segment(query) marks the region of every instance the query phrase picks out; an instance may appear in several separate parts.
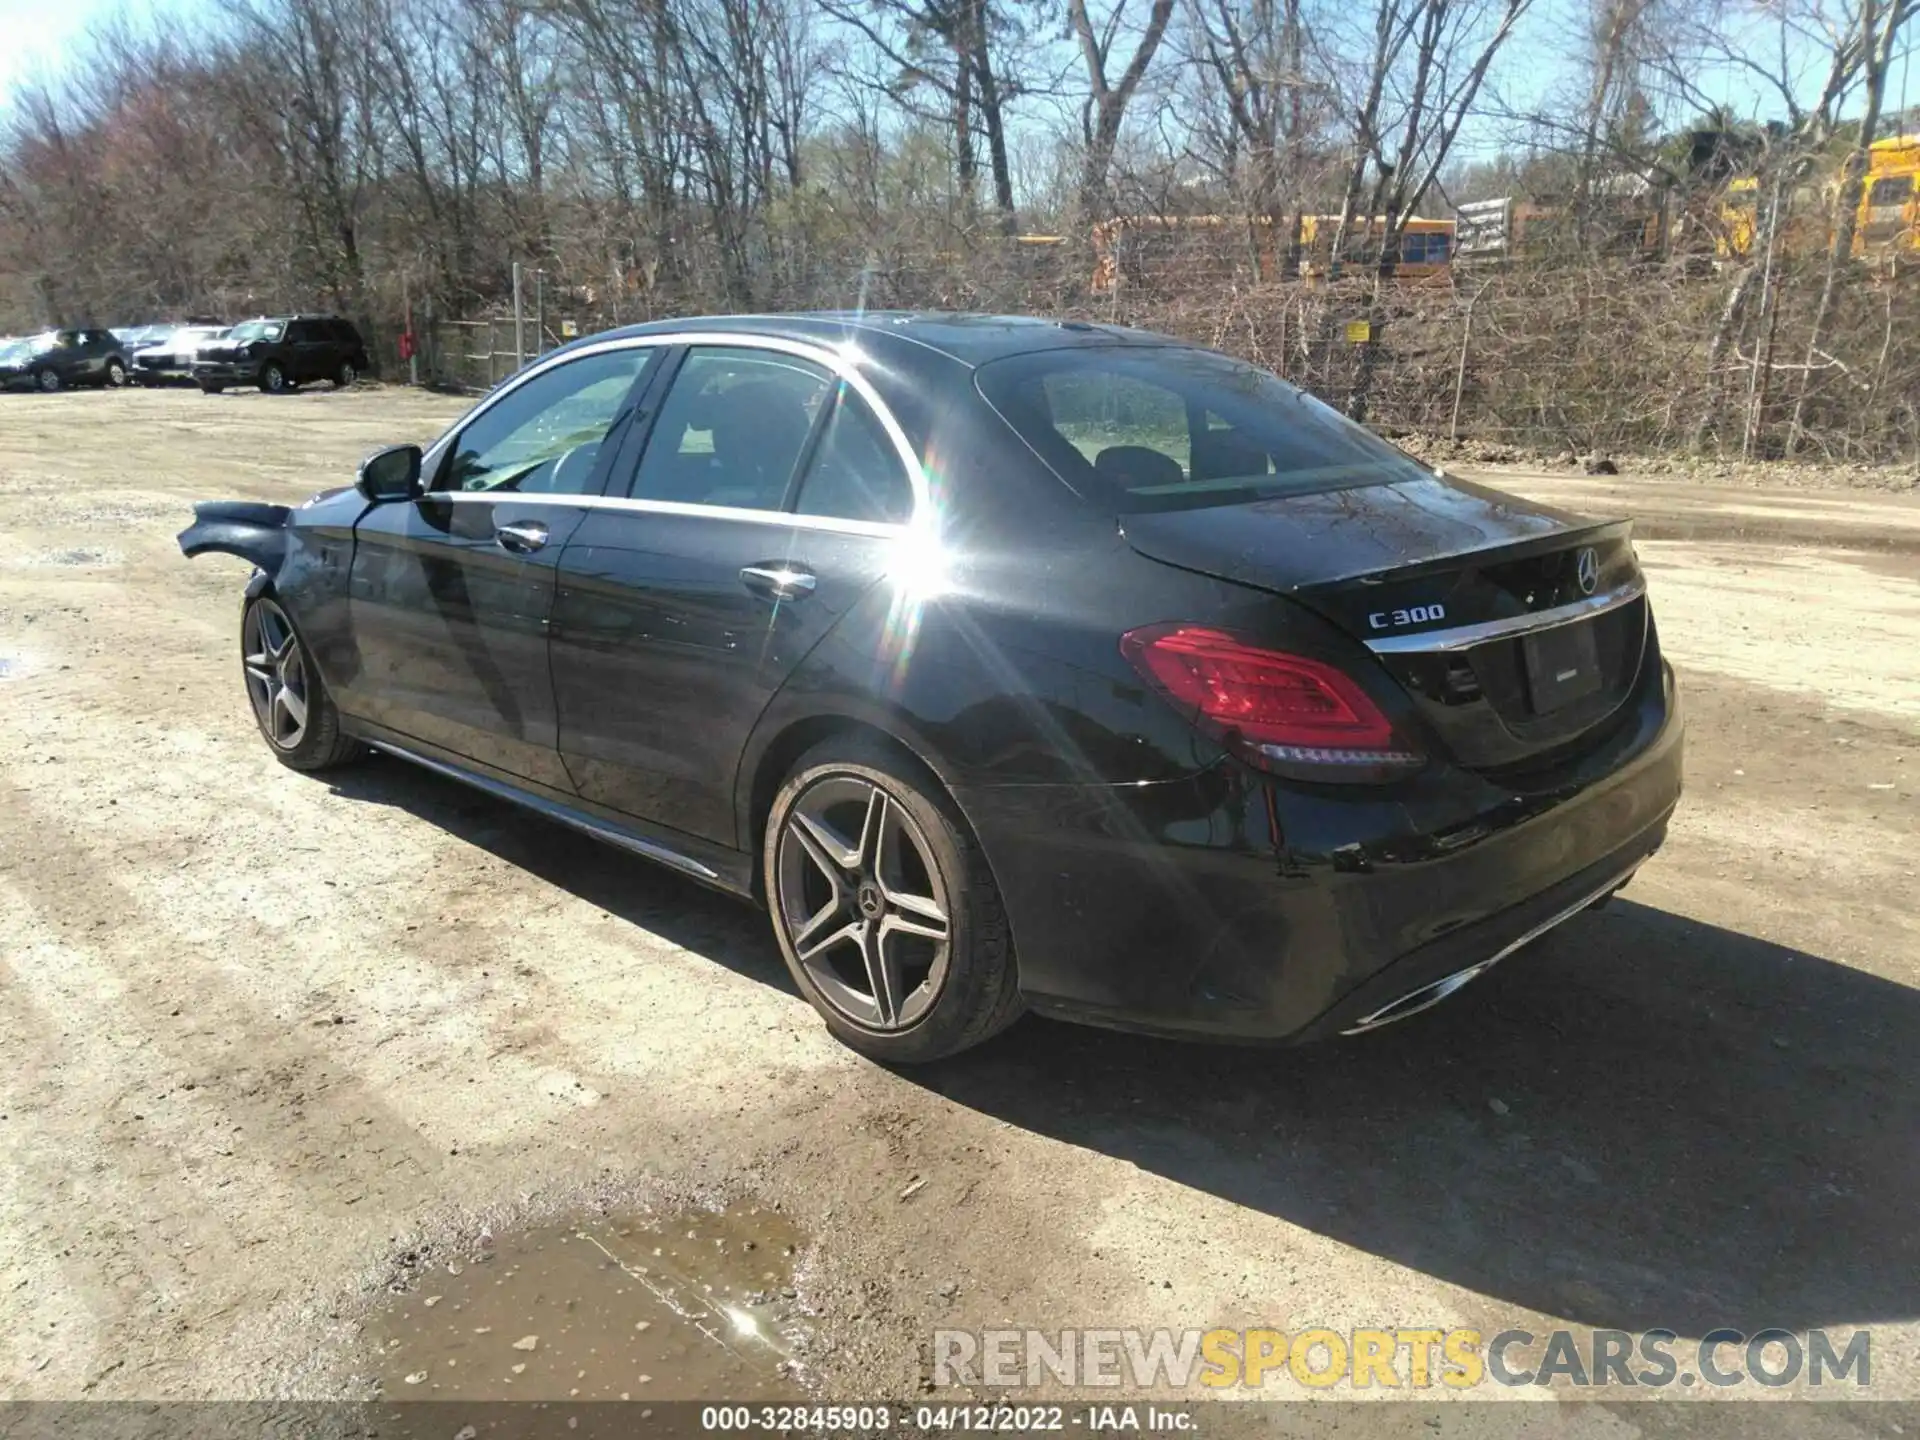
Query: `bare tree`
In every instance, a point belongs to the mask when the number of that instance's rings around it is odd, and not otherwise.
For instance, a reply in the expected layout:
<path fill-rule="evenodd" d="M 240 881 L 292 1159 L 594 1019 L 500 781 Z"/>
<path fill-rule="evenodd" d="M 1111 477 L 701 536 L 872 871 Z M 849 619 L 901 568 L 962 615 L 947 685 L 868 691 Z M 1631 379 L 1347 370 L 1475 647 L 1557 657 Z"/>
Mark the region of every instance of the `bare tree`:
<path fill-rule="evenodd" d="M 1244 189 L 1253 213 L 1276 223 L 1290 218 L 1296 235 L 1300 196 L 1305 185 L 1309 145 L 1323 118 L 1317 103 L 1332 90 L 1315 65 L 1306 36 L 1310 15 L 1303 0 L 1189 0 L 1187 23 L 1189 59 L 1204 75 L 1225 122 L 1217 127 L 1230 171 L 1245 165 Z"/>
<path fill-rule="evenodd" d="M 1787 448 L 1791 452 L 1804 448 L 1806 408 L 1815 371 L 1851 257 L 1871 147 L 1877 137 L 1889 70 L 1902 29 L 1920 7 L 1914 0 L 1860 0 L 1857 40 L 1848 43 L 1860 56 L 1861 86 L 1864 93 L 1864 109 L 1854 140 L 1845 157 L 1833 208 L 1830 243 L 1817 307 L 1809 330 L 1806 355 L 1788 432 Z"/>
<path fill-rule="evenodd" d="M 1128 0 L 1114 0 L 1097 29 L 1085 0 L 1068 0 L 1068 18 L 1086 69 L 1089 94 L 1082 110 L 1083 157 L 1077 208 L 1082 217 L 1095 217 L 1105 210 L 1109 173 L 1126 112 L 1165 36 L 1174 8 L 1174 0 L 1150 0 L 1144 27 L 1134 43 L 1133 52 L 1117 77 L 1110 76 L 1114 48 L 1127 21 Z"/>
<path fill-rule="evenodd" d="M 1008 142 L 1008 106 L 1020 89 L 1017 55 L 1027 35 L 1027 17 L 1016 0 L 820 0 L 823 11 L 853 30 L 872 50 L 874 58 L 891 72 L 875 83 L 902 99 L 918 86 L 929 86 L 944 99 L 953 125 L 956 171 L 963 200 L 971 198 L 976 164 L 973 137 L 976 116 L 986 144 L 995 206 L 1004 228 L 1012 228 L 1015 205 Z"/>
<path fill-rule="evenodd" d="M 369 0 L 235 0 L 232 13 L 241 30 L 243 51 L 233 73 L 248 109 L 261 123 L 263 136 L 276 148 L 322 290 L 340 304 L 354 309 L 365 296 L 361 228 L 370 191 L 381 173 L 383 130 L 376 121 L 372 98 L 384 75 L 376 75 Z"/>
<path fill-rule="evenodd" d="M 1475 104 L 1492 64 L 1531 5 L 1531 0 L 1381 0 L 1373 29 L 1360 105 L 1353 111 L 1351 127 L 1352 159 L 1332 246 L 1332 263 L 1342 263 L 1356 218 L 1371 239 L 1373 216 L 1381 217 L 1377 263 L 1382 275 L 1391 275 L 1398 260 L 1401 234 L 1412 208 L 1438 178 Z"/>

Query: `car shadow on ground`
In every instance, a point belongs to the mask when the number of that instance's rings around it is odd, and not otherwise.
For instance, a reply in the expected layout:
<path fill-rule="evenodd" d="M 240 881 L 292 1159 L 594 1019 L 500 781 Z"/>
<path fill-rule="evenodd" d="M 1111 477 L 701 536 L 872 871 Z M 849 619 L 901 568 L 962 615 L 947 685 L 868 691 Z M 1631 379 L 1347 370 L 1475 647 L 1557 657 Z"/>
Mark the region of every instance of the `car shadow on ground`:
<path fill-rule="evenodd" d="M 623 920 L 789 995 L 798 995 L 763 913 L 747 902 L 710 889 L 663 866 L 649 862 L 500 799 L 407 762 L 379 755 L 327 777 L 334 792 L 352 800 L 400 808 Z"/>
<path fill-rule="evenodd" d="M 1847 1325 L 1920 1316 L 1913 1278 L 1920 1263 L 1920 1109 L 1911 1075 L 1920 1055 L 1920 993 L 1861 971 L 1624 899 L 1574 920 L 1439 1008 L 1368 1037 L 1288 1050 L 1210 1048 L 1027 1022 L 994 1046 L 921 1076 L 951 1099 L 1216 1195 L 1477 1292 L 1578 1323 L 1697 1336 L 1710 1329 Z"/>
<path fill-rule="evenodd" d="M 1437 1009 L 1367 1037 L 1294 1049 L 1233 1048 L 1144 1039 L 1029 1018 L 983 1048 L 902 1077 L 954 1102 L 1270 1215 L 1475 1292 L 1577 1323 L 1637 1330 L 1841 1326 L 1920 1316 L 1920 1097 L 1911 1078 L 1920 1060 L 1920 993 L 1863 971 L 1625 899 L 1570 922 Z M 794 990 L 760 912 L 506 804 L 397 762 L 376 761 L 335 781 L 341 794 L 403 808 L 606 911 L 789 994 Z"/>

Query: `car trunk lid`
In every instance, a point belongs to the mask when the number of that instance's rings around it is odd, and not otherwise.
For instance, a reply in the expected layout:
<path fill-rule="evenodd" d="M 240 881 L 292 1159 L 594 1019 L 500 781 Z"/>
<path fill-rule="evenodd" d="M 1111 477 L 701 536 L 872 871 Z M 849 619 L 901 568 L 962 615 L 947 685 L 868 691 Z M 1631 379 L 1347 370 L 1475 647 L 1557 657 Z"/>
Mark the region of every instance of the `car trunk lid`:
<path fill-rule="evenodd" d="M 1461 764 L 1488 772 L 1542 762 L 1600 730 L 1631 693 L 1640 671 L 1648 624 L 1642 581 L 1625 520 L 1595 521 L 1450 477 L 1433 475 L 1399 483 L 1317 491 L 1242 504 L 1123 515 L 1127 543 L 1149 558 L 1286 596 L 1323 616 L 1362 643 L 1404 689 Z"/>

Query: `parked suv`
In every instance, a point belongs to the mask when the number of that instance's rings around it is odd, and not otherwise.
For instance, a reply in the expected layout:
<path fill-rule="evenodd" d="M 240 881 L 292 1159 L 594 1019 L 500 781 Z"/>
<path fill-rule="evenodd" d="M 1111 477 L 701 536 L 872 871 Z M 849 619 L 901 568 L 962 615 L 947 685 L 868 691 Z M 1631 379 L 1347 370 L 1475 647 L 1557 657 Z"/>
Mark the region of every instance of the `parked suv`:
<path fill-rule="evenodd" d="M 22 349 L 10 352 L 0 367 L 0 388 L 24 382 L 48 394 L 70 385 L 122 386 L 126 383 L 128 372 L 126 353 L 118 338 L 105 329 L 60 329 L 43 332 L 21 343 Z"/>
<path fill-rule="evenodd" d="M 313 380 L 330 380 L 338 389 L 350 386 L 371 364 L 361 335 L 351 322 L 335 316 L 300 315 L 247 321 L 235 326 L 226 338 L 197 352 L 192 364 L 193 378 L 204 392 L 217 393 L 231 385 L 252 385 L 268 393 L 283 393 Z"/>

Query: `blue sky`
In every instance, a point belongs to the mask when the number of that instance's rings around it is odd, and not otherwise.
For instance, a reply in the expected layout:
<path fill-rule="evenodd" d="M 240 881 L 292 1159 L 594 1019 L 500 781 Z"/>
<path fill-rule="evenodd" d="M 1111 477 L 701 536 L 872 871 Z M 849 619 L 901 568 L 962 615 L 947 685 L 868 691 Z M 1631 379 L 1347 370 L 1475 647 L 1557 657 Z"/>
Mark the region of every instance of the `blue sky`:
<path fill-rule="evenodd" d="M 0 115 L 10 108 L 16 87 L 37 74 L 57 72 L 90 24 L 122 16 L 146 23 L 157 15 L 184 9 L 198 0 L 0 0 L 0 35 L 6 38 L 0 46 Z"/>
<path fill-rule="evenodd" d="M 0 110 L 10 106 L 14 89 L 37 70 L 57 68 L 64 50 L 92 19 L 115 8 L 116 0 L 64 0 L 63 4 L 49 5 L 36 0 L 0 0 L 0 32 L 8 42 L 0 47 Z"/>
<path fill-rule="evenodd" d="M 163 16 L 185 16 L 208 5 L 211 0 L 0 0 L 0 34 L 8 42 L 0 46 L 0 117 L 7 112 L 17 87 L 37 74 L 56 72 L 69 57 L 90 25 L 122 16 L 146 25 Z M 1580 7 L 1577 0 L 1548 0 L 1537 8 L 1503 60 L 1489 88 L 1518 108 L 1528 108 L 1566 72 L 1565 52 L 1554 40 Z M 1731 104 L 1737 112 L 1757 119 L 1780 118 L 1774 98 L 1744 75 L 1729 71 L 1719 75 L 1695 75 L 1696 84 Z M 1909 61 L 1896 61 L 1888 98 L 1890 105 L 1920 104 L 1920 69 Z M 1473 133 L 1462 137 L 1464 151 L 1500 148 L 1506 128 L 1496 122 L 1468 127 Z M 1807 75 L 1803 89 L 1817 89 L 1817 76 Z"/>

